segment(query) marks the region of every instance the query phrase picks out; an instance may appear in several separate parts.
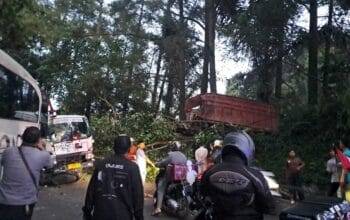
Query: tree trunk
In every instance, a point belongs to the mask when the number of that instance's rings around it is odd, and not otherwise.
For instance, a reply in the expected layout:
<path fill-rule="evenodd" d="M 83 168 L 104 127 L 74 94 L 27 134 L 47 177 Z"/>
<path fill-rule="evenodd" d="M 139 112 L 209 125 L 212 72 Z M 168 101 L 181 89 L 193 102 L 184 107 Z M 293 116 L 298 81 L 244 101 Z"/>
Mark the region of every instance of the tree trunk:
<path fill-rule="evenodd" d="M 329 75 L 330 55 L 331 41 L 332 31 L 332 24 L 333 12 L 334 2 L 333 0 L 329 0 L 329 11 L 327 29 L 327 34 L 325 38 L 325 52 L 324 65 L 323 84 L 323 93 L 325 97 L 326 98 L 327 98 L 329 94 L 328 91 L 328 81 Z"/>
<path fill-rule="evenodd" d="M 125 94 L 123 98 L 122 105 L 122 111 L 124 116 L 126 116 L 129 110 L 129 97 L 131 93 L 133 85 L 132 81 L 133 77 L 134 67 L 135 61 L 133 57 L 130 62 L 130 65 L 127 77 L 126 83 L 127 86 L 126 91 L 124 91 Z M 138 20 L 138 24 L 135 35 L 137 36 L 133 43 L 132 52 L 132 54 L 135 54 L 137 51 L 139 47 L 139 36 L 142 24 L 142 22 L 144 11 L 144 6 L 145 0 L 141 0 L 141 4 L 140 13 Z"/>
<path fill-rule="evenodd" d="M 185 48 L 186 42 L 185 35 L 184 30 L 185 32 L 186 25 L 184 21 L 184 15 L 183 0 L 179 0 L 180 18 L 180 31 L 178 40 L 179 40 L 178 44 L 179 48 L 178 47 L 179 58 L 178 56 L 179 65 L 177 65 L 178 70 L 179 82 L 179 116 L 180 120 L 185 120 L 186 117 L 185 112 L 186 91 L 185 83 L 186 77 L 186 71 L 185 52 Z"/>
<path fill-rule="evenodd" d="M 160 108 L 160 104 L 163 98 L 164 89 L 166 80 L 166 75 L 168 74 L 164 74 L 162 83 L 161 85 L 159 94 L 157 103 L 156 107 L 157 113 L 159 109 Z"/>
<path fill-rule="evenodd" d="M 282 97 L 282 86 L 283 64 L 283 57 L 280 52 L 278 52 L 278 56 L 276 66 L 276 71 L 275 92 L 275 96 L 277 99 L 281 99 Z"/>
<path fill-rule="evenodd" d="M 209 40 L 208 44 L 209 48 L 209 54 L 210 74 L 210 85 L 211 93 L 217 93 L 216 83 L 215 56 L 215 33 L 217 16 L 216 15 L 215 0 L 206 0 L 206 5 L 208 2 L 208 24 Z"/>
<path fill-rule="evenodd" d="M 318 8 L 317 0 L 310 0 L 310 22 L 309 43 L 309 59 L 308 80 L 308 101 L 309 105 L 317 105 L 318 101 L 318 42 L 317 21 L 317 6 Z"/>
<path fill-rule="evenodd" d="M 284 47 L 284 41 L 285 37 L 284 28 L 287 24 L 285 22 L 284 13 L 286 10 L 285 4 L 285 0 L 279 0 L 277 4 L 278 7 L 280 11 L 279 15 L 279 19 L 277 24 L 277 28 L 275 31 L 276 38 L 277 42 L 276 41 L 277 47 L 277 57 L 276 62 L 274 66 L 275 66 L 275 98 L 279 101 L 282 97 L 282 92 L 283 72 L 283 67 Z"/>
<path fill-rule="evenodd" d="M 123 89 L 126 90 L 122 93 L 124 93 L 122 103 L 122 110 L 123 116 L 126 116 L 129 110 L 129 97 L 131 93 L 132 87 L 133 68 L 133 65 L 131 65 L 128 69 L 128 73 L 125 82 L 126 87 Z"/>
<path fill-rule="evenodd" d="M 165 115 L 169 116 L 171 112 L 171 108 L 173 107 L 173 99 L 174 93 L 173 95 L 174 89 L 174 81 L 172 74 L 173 75 L 169 70 L 168 74 L 169 73 L 168 79 L 167 92 L 165 99 L 165 109 L 164 111 Z"/>
<path fill-rule="evenodd" d="M 208 8 L 207 4 L 208 0 L 206 0 L 205 11 L 205 38 L 203 52 L 203 71 L 201 81 L 201 94 L 203 94 L 207 93 L 208 89 L 208 84 L 209 66 L 209 33 L 208 26 L 209 28 L 208 21 Z"/>
<path fill-rule="evenodd" d="M 166 78 L 168 83 L 167 86 L 167 91 L 164 102 L 165 102 L 165 106 L 164 111 L 165 115 L 170 115 L 171 111 L 172 106 L 173 108 L 174 98 L 174 92 L 175 82 L 176 76 L 175 78 L 176 68 L 176 63 L 174 63 L 174 49 L 173 51 L 175 34 L 176 27 L 174 27 L 174 23 L 172 20 L 171 12 L 171 8 L 175 1 L 176 0 L 168 0 L 167 7 L 165 14 L 165 22 L 164 26 L 165 32 L 163 41 L 165 53 L 165 57 L 167 65 L 167 74 Z"/>
<path fill-rule="evenodd" d="M 89 100 L 88 101 L 86 104 L 85 111 L 84 115 L 86 116 L 89 121 L 90 121 L 91 117 L 91 102 L 93 101 Z"/>
<path fill-rule="evenodd" d="M 282 97 L 282 86 L 283 66 L 284 46 L 284 38 L 285 34 L 284 33 L 284 28 L 283 19 L 281 16 L 280 19 L 278 26 L 277 33 L 276 31 L 277 37 L 277 58 L 275 68 L 275 95 L 276 99 L 281 99 Z M 280 0 L 280 5 L 279 5 L 281 8 L 284 7 L 284 1 Z M 280 15 L 283 16 L 283 14 Z"/>
<path fill-rule="evenodd" d="M 258 96 L 258 100 L 262 101 L 263 102 L 270 103 L 271 101 L 271 97 L 273 93 L 273 72 L 271 66 L 270 64 L 269 66 L 269 60 L 267 55 L 262 61 L 258 63 L 258 69 L 259 77 L 260 83 L 259 81 Z"/>
<path fill-rule="evenodd" d="M 152 105 L 152 109 L 155 113 L 156 112 L 158 111 L 157 102 L 157 94 L 158 86 L 160 78 L 160 74 L 162 58 L 162 51 L 159 47 L 159 52 L 158 56 L 156 72 L 154 82 L 152 96 L 151 101 Z"/>

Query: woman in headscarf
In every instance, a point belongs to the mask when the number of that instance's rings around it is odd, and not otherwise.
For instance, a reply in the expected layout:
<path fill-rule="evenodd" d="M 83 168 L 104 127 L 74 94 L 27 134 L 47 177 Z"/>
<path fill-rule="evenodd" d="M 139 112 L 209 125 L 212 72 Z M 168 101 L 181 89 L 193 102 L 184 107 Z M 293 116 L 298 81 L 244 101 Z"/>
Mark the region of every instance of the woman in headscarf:
<path fill-rule="evenodd" d="M 208 168 L 208 160 L 207 160 L 209 152 L 208 151 L 204 146 L 200 146 L 195 152 L 195 157 L 198 167 L 198 176 L 200 177 Z"/>

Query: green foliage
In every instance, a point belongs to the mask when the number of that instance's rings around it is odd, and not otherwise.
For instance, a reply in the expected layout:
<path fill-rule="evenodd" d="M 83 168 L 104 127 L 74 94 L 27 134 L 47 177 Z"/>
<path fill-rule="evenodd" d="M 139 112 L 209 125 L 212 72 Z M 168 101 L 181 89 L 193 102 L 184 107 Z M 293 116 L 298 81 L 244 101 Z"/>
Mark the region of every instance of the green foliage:
<path fill-rule="evenodd" d="M 115 119 L 111 117 L 105 116 L 93 116 L 91 120 L 91 125 L 94 130 L 94 136 L 95 142 L 94 147 L 97 154 L 103 154 L 111 152 L 112 147 L 114 138 L 119 134 L 127 134 L 133 138 L 138 141 L 143 141 L 147 144 L 151 144 L 155 142 L 167 141 L 171 141 L 175 138 L 175 134 L 174 125 L 169 121 L 161 117 L 155 119 L 154 115 L 147 113 L 136 113 L 120 119 Z"/>
<path fill-rule="evenodd" d="M 149 166 L 147 166 L 147 172 L 146 181 L 149 182 L 155 182 L 156 176 L 158 175 L 159 171 L 159 170 L 160 169 Z"/>
<path fill-rule="evenodd" d="M 256 146 L 257 163 L 262 167 L 266 169 L 271 170 L 283 181 L 287 155 L 290 150 L 295 150 L 298 155 L 306 164 L 303 174 L 304 178 L 306 184 L 315 184 L 321 188 L 326 186 L 329 181 L 329 176 L 325 170 L 325 164 L 328 159 L 328 153 L 333 144 L 337 145 L 340 137 L 349 132 L 350 128 L 349 120 L 350 114 L 348 106 L 350 102 L 349 90 L 335 102 L 327 102 L 318 108 L 309 108 L 301 105 L 284 109 L 281 113 L 280 130 L 279 134 L 275 135 L 262 134 L 254 135 L 254 139 Z"/>
<path fill-rule="evenodd" d="M 218 138 L 218 134 L 213 130 L 204 130 L 195 135 L 194 138 L 195 142 L 197 146 L 203 145 L 207 145 L 214 142 L 214 140 Z"/>
<path fill-rule="evenodd" d="M 328 144 L 319 140 L 315 139 L 308 135 L 301 137 L 303 139 L 302 143 L 299 138 L 293 138 L 287 134 L 282 133 L 276 136 L 260 135 L 254 136 L 257 151 L 256 156 L 257 164 L 267 170 L 270 170 L 274 172 L 278 178 L 280 182 L 285 184 L 285 172 L 287 156 L 290 150 L 294 150 L 297 154 L 306 164 L 303 173 L 303 178 L 306 185 L 315 184 L 319 187 L 324 188 L 329 182 L 329 178 L 325 165 L 328 159 L 327 154 L 330 147 L 330 143 Z"/>
<path fill-rule="evenodd" d="M 113 141 L 114 139 L 118 134 L 119 129 L 120 131 L 119 124 L 114 122 L 107 116 L 103 116 L 101 117 L 91 117 L 90 125 L 93 129 L 93 136 L 95 141 L 94 146 L 94 150 L 97 155 L 103 155 L 109 153 L 111 153 L 113 148 Z"/>

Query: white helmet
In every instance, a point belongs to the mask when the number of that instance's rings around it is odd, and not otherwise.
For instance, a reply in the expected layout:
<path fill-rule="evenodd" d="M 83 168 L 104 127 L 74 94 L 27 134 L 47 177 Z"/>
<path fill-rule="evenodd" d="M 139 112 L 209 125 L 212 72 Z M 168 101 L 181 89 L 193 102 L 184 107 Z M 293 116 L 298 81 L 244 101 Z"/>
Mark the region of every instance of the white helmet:
<path fill-rule="evenodd" d="M 214 143 L 214 147 L 222 147 L 223 143 L 223 141 L 221 140 L 215 140 Z"/>

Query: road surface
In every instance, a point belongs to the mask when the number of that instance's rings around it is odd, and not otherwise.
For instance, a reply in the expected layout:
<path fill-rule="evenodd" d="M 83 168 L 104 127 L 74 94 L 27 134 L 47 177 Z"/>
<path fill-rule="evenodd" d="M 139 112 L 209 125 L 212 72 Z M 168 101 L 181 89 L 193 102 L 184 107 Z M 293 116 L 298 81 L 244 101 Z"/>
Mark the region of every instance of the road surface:
<path fill-rule="evenodd" d="M 83 204 L 84 199 L 87 186 L 87 178 L 84 178 L 79 181 L 72 184 L 62 185 L 58 187 L 43 187 L 39 194 L 39 201 L 35 209 L 34 213 L 33 220 L 77 220 L 82 219 L 82 215 L 81 208 Z M 145 205 L 144 214 L 146 220 L 174 220 L 175 218 L 164 216 L 158 217 L 156 218 L 151 216 L 152 208 L 152 198 L 145 198 Z M 278 216 L 268 216 L 264 219 L 273 220 L 278 219 Z M 150 184 L 146 188 L 147 193 L 151 193 L 152 187 Z M 286 206 L 287 202 L 283 204 Z"/>

